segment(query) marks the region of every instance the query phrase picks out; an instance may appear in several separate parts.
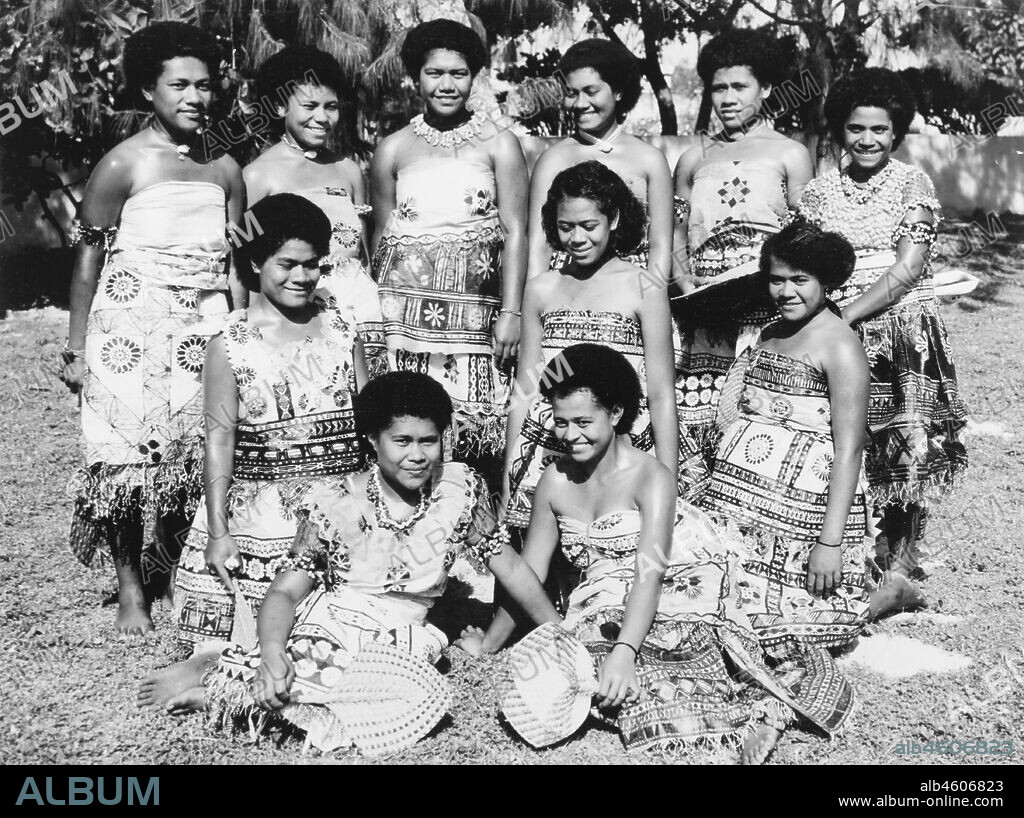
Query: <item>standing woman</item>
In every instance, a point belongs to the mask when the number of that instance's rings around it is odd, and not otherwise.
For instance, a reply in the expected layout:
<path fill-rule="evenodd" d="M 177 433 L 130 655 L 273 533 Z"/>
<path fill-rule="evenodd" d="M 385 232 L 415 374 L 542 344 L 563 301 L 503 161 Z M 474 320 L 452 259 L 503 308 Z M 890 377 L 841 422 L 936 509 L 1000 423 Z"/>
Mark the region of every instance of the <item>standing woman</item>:
<path fill-rule="evenodd" d="M 73 392 L 82 391 L 82 424 L 87 467 L 76 478 L 77 499 L 71 546 L 82 561 L 89 565 L 99 548 L 112 554 L 119 579 L 117 630 L 128 635 L 153 631 L 144 579 L 151 572 L 168 573 L 176 559 L 175 533 L 185 530 L 201 489 L 203 410 L 200 379 L 207 340 L 220 329 L 228 310 L 226 222 L 238 223 L 245 204 L 240 167 L 227 155 L 211 158 L 199 149 L 197 134 L 207 115 L 220 56 L 215 40 L 195 26 L 164 21 L 147 27 L 126 41 L 123 60 L 127 82 L 154 108 L 149 125 L 114 148 L 100 161 L 90 178 L 74 232 L 81 246 L 72 278 L 69 335 L 62 357 L 61 377 Z M 234 307 L 246 305 L 245 290 L 232 272 L 230 286 Z"/>
<path fill-rule="evenodd" d="M 256 85 L 261 107 L 278 118 L 281 138 L 243 170 L 249 204 L 276 193 L 295 193 L 311 201 L 326 213 L 332 224 L 330 249 L 319 285 L 328 302 L 354 310 L 371 376 L 388 370 L 377 287 L 367 272 L 368 253 L 367 232 L 362 218 L 372 210 L 366 202 L 363 174 L 355 155 L 355 148 L 346 137 L 353 129 L 339 126 L 343 114 L 356 115 L 348 104 L 353 93 L 337 61 L 325 52 L 307 46 L 288 46 L 266 60 L 258 71 Z M 337 151 L 332 148 L 332 136 L 341 139 Z"/>
<path fill-rule="evenodd" d="M 507 387 L 498 367 L 506 367 L 517 353 L 525 268 L 525 225 L 527 170 L 522 150 L 514 134 L 501 131 L 482 113 L 466 109 L 475 76 L 488 57 L 484 45 L 472 29 L 450 20 L 436 19 L 417 26 L 407 34 L 401 53 L 406 69 L 418 85 L 426 110 L 378 146 L 371 165 L 372 200 L 375 220 L 374 257 L 391 368 L 428 374 L 443 384 L 455 406 L 457 457 L 473 452 L 497 455 L 504 443 L 504 409 Z"/>
<path fill-rule="evenodd" d="M 545 233 L 541 211 L 555 176 L 563 170 L 589 160 L 597 160 L 618 174 L 646 209 L 648 228 L 645 240 L 627 260 L 649 270 L 650 281 L 638 280 L 641 294 L 652 284 L 666 285 L 670 268 L 672 249 L 672 190 L 670 173 L 663 153 L 657 148 L 623 131 L 622 123 L 638 101 L 641 89 L 638 61 L 624 46 L 604 39 L 588 39 L 575 44 L 567 50 L 559 63 L 558 72 L 565 86 L 564 106 L 575 119 L 576 132 L 548 148 L 538 159 L 531 177 L 529 243 L 529 279 L 570 260 L 566 254 L 556 252 L 553 265 L 552 248 Z"/>
<path fill-rule="evenodd" d="M 912 91 L 891 71 L 874 67 L 836 82 L 826 99 L 825 112 L 831 135 L 849 159 L 843 166 L 811 181 L 805 190 L 799 213 L 824 229 L 841 233 L 858 251 L 855 272 L 836 298 L 845 321 L 858 331 L 867 353 L 871 372 L 871 401 L 867 420 L 872 440 L 867 450 L 866 471 L 872 500 L 883 509 L 883 526 L 888 552 L 880 561 L 887 580 L 909 586 L 906 576 L 918 565 L 916 550 L 926 500 L 948 491 L 968 465 L 963 437 L 967 414 L 958 390 L 951 351 L 934 292 L 929 256 L 941 212 L 932 183 L 922 171 L 890 157 L 902 141 L 916 111 Z"/>
<path fill-rule="evenodd" d="M 700 52 L 697 69 L 723 129 L 682 153 L 675 170 L 676 244 L 682 269 L 676 271 L 684 294 L 712 283 L 721 276 L 748 276 L 738 303 L 703 301 L 701 309 L 676 301 L 676 315 L 681 325 L 682 349 L 678 364 L 677 399 L 680 421 L 680 454 L 685 496 L 696 500 L 707 486 L 709 459 L 714 453 L 715 414 L 724 377 L 738 354 L 750 344 L 773 313 L 756 280 L 760 248 L 766 238 L 783 227 L 789 207 L 795 206 L 813 171 L 806 147 L 774 130 L 766 110 L 766 102 L 779 79 L 782 60 L 775 42 L 768 35 L 752 30 L 730 30 L 712 39 Z"/>

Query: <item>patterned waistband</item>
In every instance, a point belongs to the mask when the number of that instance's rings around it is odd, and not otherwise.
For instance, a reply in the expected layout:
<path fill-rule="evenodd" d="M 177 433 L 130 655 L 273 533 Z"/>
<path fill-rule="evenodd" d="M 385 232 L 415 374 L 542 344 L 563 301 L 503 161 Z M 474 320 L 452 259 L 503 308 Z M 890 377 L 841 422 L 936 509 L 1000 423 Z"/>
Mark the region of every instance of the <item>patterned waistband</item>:
<path fill-rule="evenodd" d="M 297 476 L 319 476 L 345 474 L 357 470 L 361 462 L 360 449 L 355 429 L 355 418 L 351 408 L 258 425 L 240 425 L 236 431 L 233 476 L 238 479 L 261 480 L 274 480 Z"/>
<path fill-rule="evenodd" d="M 418 234 L 389 234 L 381 237 L 378 253 L 385 247 L 418 245 L 419 246 L 441 243 L 448 244 L 456 244 L 469 247 L 478 245 L 503 244 L 504 240 L 504 231 L 496 220 L 494 225 L 468 228 L 455 232 L 448 224 L 433 231 L 426 230 Z"/>
<path fill-rule="evenodd" d="M 227 280 L 223 255 L 213 254 L 174 254 L 135 248 L 119 249 L 115 247 L 107 262 L 107 270 L 125 270 L 150 286 L 175 287 L 185 287 L 201 290 L 227 290 Z"/>

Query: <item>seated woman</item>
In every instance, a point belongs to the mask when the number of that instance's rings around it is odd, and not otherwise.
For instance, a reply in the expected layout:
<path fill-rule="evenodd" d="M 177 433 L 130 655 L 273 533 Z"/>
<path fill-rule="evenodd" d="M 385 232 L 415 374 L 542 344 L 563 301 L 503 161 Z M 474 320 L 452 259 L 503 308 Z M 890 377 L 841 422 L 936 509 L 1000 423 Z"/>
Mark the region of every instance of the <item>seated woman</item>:
<path fill-rule="evenodd" d="M 360 149 L 367 148 L 355 137 L 353 91 L 336 59 L 317 48 L 291 45 L 274 54 L 260 66 L 255 87 L 263 104 L 276 116 L 274 127 L 281 137 L 243 170 L 249 204 L 271 194 L 287 192 L 299 194 L 321 208 L 332 222 L 331 241 L 319 287 L 328 303 L 353 309 L 371 377 L 387 371 L 387 357 L 379 299 L 375 282 L 369 277 L 367 230 L 362 218 L 372 210 L 366 202 L 363 175 L 358 161 Z"/>
<path fill-rule="evenodd" d="M 448 572 L 460 553 L 480 557 L 495 522 L 484 480 L 465 464 L 443 461 L 442 436 L 451 423 L 452 403 L 442 386 L 423 374 L 400 372 L 375 378 L 356 398 L 357 423 L 373 449 L 377 461 L 368 471 L 314 487 L 302 502 L 303 515 L 291 557 L 281 567 L 260 608 L 257 627 L 258 647 L 248 651 L 241 646 L 202 652 L 145 680 L 138 698 L 140 706 L 161 707 L 175 714 L 206 707 L 226 717 L 266 710 L 263 724 L 284 722 L 305 730 L 311 743 L 323 752 L 346 746 L 353 738 L 362 752 L 399 749 L 428 733 L 443 716 L 448 702 L 446 683 L 431 666 L 447 643 L 443 634 L 425 621 L 430 608 L 445 588 Z M 381 684 L 391 691 L 407 689 L 408 713 L 388 714 L 388 724 L 400 721 L 407 726 L 391 741 L 382 732 Z M 558 618 L 541 590 L 527 608 L 542 622 Z M 384 657 L 394 671 L 356 672 L 363 654 Z"/>
<path fill-rule="evenodd" d="M 774 674 L 761 660 L 759 645 L 730 588 L 742 542 L 734 532 L 718 532 L 702 513 L 676 498 L 675 474 L 651 456 L 632 447 L 624 434 L 639 411 L 640 387 L 635 371 L 622 355 L 606 347 L 582 343 L 563 350 L 561 364 L 549 363 L 541 388 L 551 404 L 556 434 L 568 452 L 545 471 L 535 494 L 523 560 L 536 576 L 523 577 L 509 548 L 490 554 L 488 565 L 513 599 L 525 608 L 546 576 L 557 547 L 584 573 L 584 580 L 572 591 L 564 626 L 599 659 L 595 700 L 621 732 L 627 749 L 649 747 L 666 750 L 695 743 L 744 742 L 742 761 L 761 763 L 796 710 L 829 731 L 843 723 L 852 702 L 851 691 L 823 650 L 794 656 L 784 675 Z M 513 617 L 500 608 L 486 633 L 468 627 L 457 644 L 473 655 L 499 650 L 514 630 Z M 561 731 L 558 724 L 548 724 L 546 744 L 567 737 L 579 723 Z M 543 653 L 535 658 L 538 666 L 546 666 Z"/>
<path fill-rule="evenodd" d="M 262 230 L 244 248 L 251 270 L 242 277 L 253 299 L 248 311 L 234 314 L 226 329 L 212 340 L 207 350 L 203 376 L 206 425 L 205 492 L 185 543 L 177 572 L 174 601 L 179 640 L 187 648 L 206 641 L 229 639 L 235 619 L 235 586 L 249 605 L 258 607 L 294 540 L 297 523 L 295 503 L 311 480 L 357 471 L 362 463 L 352 407 L 352 392 L 368 380 L 354 312 L 320 308 L 313 300 L 320 276 L 320 259 L 327 251 L 332 227 L 324 213 L 306 199 L 292 194 L 276 194 L 260 200 L 250 210 Z"/>
<path fill-rule="evenodd" d="M 710 484 L 702 506 L 738 526 L 749 542 L 736 592 L 764 649 L 773 655 L 788 652 L 794 644 L 841 648 L 857 636 L 871 615 L 886 612 L 893 602 L 889 593 L 869 599 L 865 584 L 867 510 L 861 461 L 866 440 L 869 377 L 866 357 L 857 335 L 842 321 L 827 294 L 847 281 L 854 267 L 854 249 L 840 236 L 799 221 L 767 239 L 761 253 L 760 277 L 780 317 L 763 330 L 756 345 L 746 350 L 732 367 L 723 391 L 719 420 L 724 432 L 713 465 Z"/>

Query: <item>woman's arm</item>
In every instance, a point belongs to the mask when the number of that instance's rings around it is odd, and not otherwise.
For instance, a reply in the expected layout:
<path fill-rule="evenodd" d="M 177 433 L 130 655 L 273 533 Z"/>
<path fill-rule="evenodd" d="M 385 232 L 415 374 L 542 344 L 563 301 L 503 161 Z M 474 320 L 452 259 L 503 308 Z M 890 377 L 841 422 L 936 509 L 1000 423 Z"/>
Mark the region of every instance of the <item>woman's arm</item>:
<path fill-rule="evenodd" d="M 651 470 L 650 478 L 643 481 L 643 489 L 637 499 L 642 518 L 640 535 L 637 548 L 634 580 L 626 600 L 621 629 L 616 644 L 603 662 L 598 674 L 599 690 L 597 695 L 601 706 L 617 706 L 628 700 L 637 700 L 639 689 L 635 668 L 636 653 L 646 638 L 658 609 L 662 582 L 668 566 L 671 552 L 676 495 L 676 482 L 675 475 L 659 467 Z"/>
<path fill-rule="evenodd" d="M 230 225 L 240 225 L 243 220 L 246 204 L 246 188 L 241 169 L 231 157 L 224 157 L 221 161 L 227 163 L 228 187 L 227 215 Z M 229 241 L 230 256 L 228 271 L 228 284 L 232 309 L 242 309 L 248 305 L 249 294 L 242 282 L 238 267 L 243 262 L 237 253 L 238 247 L 233 244 L 237 237 L 233 231 L 229 231 L 232 241 Z"/>
<path fill-rule="evenodd" d="M 314 582 L 306 572 L 297 570 L 287 570 L 277 575 L 271 584 L 260 606 L 257 624 L 257 632 L 260 650 L 260 663 L 253 685 L 253 698 L 258 706 L 268 710 L 280 709 L 290 701 L 290 689 L 295 677 L 294 667 L 287 654 L 286 647 L 287 640 L 293 626 L 297 606 L 313 588 Z"/>
<path fill-rule="evenodd" d="M 688 224 L 690 215 L 691 181 L 692 174 L 701 155 L 700 146 L 685 150 L 677 162 L 673 175 L 674 183 L 674 196 L 673 200 L 674 214 L 672 284 L 681 292 L 686 294 L 696 288 L 690 274 L 688 258 Z"/>
<path fill-rule="evenodd" d="M 649 222 L 649 252 L 647 269 L 649 281 L 641 288 L 641 296 L 648 296 L 656 282 L 664 290 L 672 279 L 674 234 L 673 181 L 666 159 L 660 150 L 655 150 L 647 172 L 647 200 L 646 205 Z"/>
<path fill-rule="evenodd" d="M 640 320 L 645 359 L 647 400 L 654 434 L 656 457 L 673 474 L 677 474 L 679 451 L 679 426 L 675 390 L 674 353 L 671 334 L 671 320 L 666 285 L 645 290 L 640 301 Z"/>
<path fill-rule="evenodd" d="M 543 589 L 554 553 L 559 544 L 559 533 L 556 516 L 551 505 L 557 474 L 547 472 L 542 476 L 534 495 L 531 516 L 522 556 L 517 558 L 508 546 L 503 547 L 503 553 L 489 562 L 490 569 L 525 613 L 538 624 L 561 620 Z M 515 629 L 515 619 L 504 607 L 498 607 L 481 645 L 483 652 L 495 652 L 501 648 Z M 533 574 L 532 581 L 526 572 Z"/>
<path fill-rule="evenodd" d="M 526 270 L 526 215 L 528 192 L 528 174 L 525 157 L 518 139 L 507 131 L 498 134 L 493 155 L 499 217 L 504 235 L 504 245 L 502 253 L 502 309 L 521 312 Z M 493 328 L 494 348 L 499 368 L 507 366 L 517 354 L 521 330 L 521 317 L 503 311 L 498 316 Z"/>
<path fill-rule="evenodd" d="M 872 317 L 894 304 L 917 283 L 923 271 L 928 251 L 934 238 L 934 218 L 930 209 L 919 206 L 909 210 L 902 223 L 910 229 L 904 229 L 896 247 L 897 260 L 890 268 L 858 298 L 842 310 L 843 318 L 850 324 Z"/>
<path fill-rule="evenodd" d="M 534 166 L 530 182 L 528 233 L 527 281 L 547 271 L 551 261 L 552 250 L 545 235 L 542 222 L 541 211 L 547 197 L 552 181 L 559 170 L 557 154 L 553 147 L 546 150 L 538 159 Z"/>
<path fill-rule="evenodd" d="M 858 337 L 851 333 L 843 333 L 840 343 L 829 344 L 823 366 L 828 384 L 834 457 L 830 473 L 825 513 L 819 540 L 828 545 L 816 545 L 811 553 L 808 564 L 807 591 L 817 596 L 831 592 L 842 581 L 842 540 L 859 479 L 866 434 L 870 376 L 867 359 Z"/>
<path fill-rule="evenodd" d="M 361 339 L 357 337 L 354 342 L 353 347 L 353 363 L 355 378 L 357 392 L 362 390 L 369 381 L 368 367 L 363 343 Z"/>
<path fill-rule="evenodd" d="M 86 228 L 113 228 L 117 224 L 122 207 L 128 196 L 131 184 L 129 163 L 116 148 L 100 161 L 88 182 L 78 217 Z M 84 235 L 78 246 L 76 261 L 71 279 L 68 348 L 84 353 L 88 319 L 100 272 L 106 257 L 106 246 L 100 238 Z M 77 392 L 85 378 L 85 360 L 77 356 L 64 370 L 64 380 L 72 392 Z"/>
<path fill-rule="evenodd" d="M 804 145 L 797 143 L 793 143 L 783 157 L 783 163 L 786 175 L 787 204 L 794 209 L 800 201 L 805 187 L 813 177 L 813 164 L 809 153 Z"/>
<path fill-rule="evenodd" d="M 382 142 L 375 152 L 371 161 L 370 172 L 371 201 L 373 212 L 374 225 L 370 250 L 372 259 L 387 228 L 396 206 L 396 170 L 394 162 L 394 134 Z"/>
<path fill-rule="evenodd" d="M 530 407 L 537 396 L 543 362 L 541 344 L 542 332 L 538 286 L 535 281 L 526 284 L 522 306 L 522 332 L 520 342 L 520 351 L 515 383 L 508 410 L 504 470 L 501 490 L 503 507 L 507 504 L 510 487 L 511 468 L 515 457 L 515 445 Z"/>
<path fill-rule="evenodd" d="M 204 482 L 208 537 L 204 557 L 207 567 L 219 577 L 230 591 L 234 587 L 225 563 L 232 558 L 239 560 L 240 552 L 230 532 L 227 495 L 232 482 L 234 443 L 238 417 L 238 395 L 236 381 L 229 361 L 223 336 L 219 335 L 211 339 L 207 348 L 203 374 L 204 411 L 206 424 L 204 470 Z"/>
<path fill-rule="evenodd" d="M 362 171 L 358 163 L 350 159 L 346 163 L 346 170 L 351 182 L 353 204 L 358 207 L 366 204 L 366 186 Z M 370 239 L 368 227 L 368 219 L 360 217 L 360 244 L 362 252 L 368 265 L 370 261 Z"/>

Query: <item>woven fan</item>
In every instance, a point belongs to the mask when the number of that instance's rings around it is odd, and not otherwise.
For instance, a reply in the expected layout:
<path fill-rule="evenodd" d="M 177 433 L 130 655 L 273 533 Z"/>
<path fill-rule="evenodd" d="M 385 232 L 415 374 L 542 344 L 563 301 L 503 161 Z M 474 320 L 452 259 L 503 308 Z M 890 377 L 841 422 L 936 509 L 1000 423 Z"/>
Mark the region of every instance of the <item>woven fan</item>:
<path fill-rule="evenodd" d="M 237 582 L 234 582 L 233 589 L 235 608 L 231 640 L 247 651 L 257 644 L 257 629 L 256 622 L 250 607 L 240 590 Z"/>

